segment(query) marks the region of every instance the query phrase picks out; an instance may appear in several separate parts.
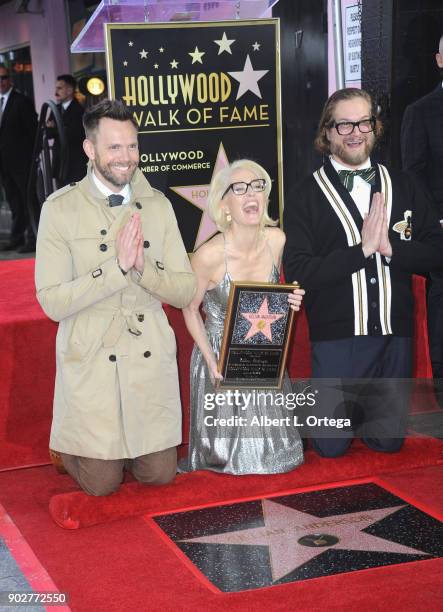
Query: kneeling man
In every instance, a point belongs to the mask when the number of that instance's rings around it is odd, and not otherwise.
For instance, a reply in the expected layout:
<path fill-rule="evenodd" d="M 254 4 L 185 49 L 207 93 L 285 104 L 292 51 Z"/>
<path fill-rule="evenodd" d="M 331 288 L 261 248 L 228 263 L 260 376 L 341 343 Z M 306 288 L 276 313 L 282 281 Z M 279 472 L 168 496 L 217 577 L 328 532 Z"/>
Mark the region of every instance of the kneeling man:
<path fill-rule="evenodd" d="M 88 494 L 107 495 L 118 489 L 126 466 L 141 483 L 165 484 L 174 478 L 176 471 L 176 446 L 181 442 L 181 410 L 177 371 L 175 338 L 162 308 L 162 301 L 182 309 L 193 299 L 196 283 L 171 205 L 162 193 L 152 188 L 138 168 L 139 156 L 137 127 L 131 114 L 121 102 L 105 100 L 85 112 L 83 119 L 86 137 L 84 149 L 89 159 L 87 176 L 81 181 L 67 186 L 51 195 L 43 206 L 38 235 L 36 262 L 37 297 L 45 313 L 59 324 L 56 348 L 57 365 L 53 417 L 50 446 L 60 454 L 65 468 Z"/>

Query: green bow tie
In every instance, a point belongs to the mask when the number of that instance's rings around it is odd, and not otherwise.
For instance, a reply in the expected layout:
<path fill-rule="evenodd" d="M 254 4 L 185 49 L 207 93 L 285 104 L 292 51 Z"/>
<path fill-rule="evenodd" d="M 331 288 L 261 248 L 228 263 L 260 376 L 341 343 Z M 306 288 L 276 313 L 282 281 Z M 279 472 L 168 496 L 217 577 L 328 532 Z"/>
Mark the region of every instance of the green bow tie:
<path fill-rule="evenodd" d="M 375 184 L 376 169 L 373 166 L 368 168 L 359 170 L 338 170 L 338 174 L 340 179 L 342 183 L 349 192 L 351 192 L 353 188 L 354 184 L 354 177 L 359 176 L 371 185 Z"/>

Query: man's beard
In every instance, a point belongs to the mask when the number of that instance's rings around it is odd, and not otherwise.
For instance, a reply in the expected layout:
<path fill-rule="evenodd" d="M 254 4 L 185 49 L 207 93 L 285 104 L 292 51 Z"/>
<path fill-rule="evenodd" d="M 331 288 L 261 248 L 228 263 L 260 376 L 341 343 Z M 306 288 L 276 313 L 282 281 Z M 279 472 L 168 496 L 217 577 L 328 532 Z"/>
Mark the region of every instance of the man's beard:
<path fill-rule="evenodd" d="M 340 160 L 345 164 L 348 164 L 352 166 L 356 166 L 365 162 L 369 157 L 375 145 L 375 138 L 373 137 L 369 139 L 365 138 L 363 149 L 354 152 L 348 149 L 345 145 L 341 145 L 330 141 L 330 153 L 336 158 Z"/>
<path fill-rule="evenodd" d="M 128 170 L 124 173 L 119 173 L 118 175 L 114 172 L 109 164 L 105 166 L 101 164 L 99 156 L 96 155 L 94 162 L 94 165 L 96 169 L 102 176 L 105 179 L 111 184 L 116 187 L 121 188 L 123 187 L 131 181 L 135 171 L 137 167 L 137 164 L 133 162 L 128 162 Z"/>

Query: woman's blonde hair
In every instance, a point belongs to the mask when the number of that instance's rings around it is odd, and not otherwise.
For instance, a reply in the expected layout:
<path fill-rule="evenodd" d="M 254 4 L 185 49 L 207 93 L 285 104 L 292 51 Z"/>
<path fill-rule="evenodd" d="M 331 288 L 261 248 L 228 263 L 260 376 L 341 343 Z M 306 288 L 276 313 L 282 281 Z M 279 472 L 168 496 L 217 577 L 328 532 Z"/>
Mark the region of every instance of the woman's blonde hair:
<path fill-rule="evenodd" d="M 267 225 L 277 225 L 277 222 L 270 218 L 268 214 L 269 195 L 271 190 L 272 184 L 271 178 L 264 168 L 254 161 L 246 159 L 242 159 L 234 162 L 221 170 L 216 174 L 211 182 L 208 195 L 208 210 L 210 217 L 216 225 L 219 231 L 224 232 L 230 226 L 225 213 L 221 204 L 224 193 L 232 182 L 232 176 L 234 172 L 239 169 L 248 170 L 258 178 L 266 180 L 266 186 L 264 191 L 265 201 L 265 209 L 259 224 L 261 229 Z"/>

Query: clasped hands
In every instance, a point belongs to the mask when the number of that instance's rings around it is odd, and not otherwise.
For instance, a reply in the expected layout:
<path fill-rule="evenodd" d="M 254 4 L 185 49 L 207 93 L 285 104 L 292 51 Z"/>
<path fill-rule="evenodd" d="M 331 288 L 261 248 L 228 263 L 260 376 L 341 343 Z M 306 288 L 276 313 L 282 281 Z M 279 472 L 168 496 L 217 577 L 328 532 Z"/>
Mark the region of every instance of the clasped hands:
<path fill-rule="evenodd" d="M 365 215 L 361 234 L 362 240 L 362 247 L 364 255 L 366 258 L 377 252 L 386 257 L 392 257 L 392 249 L 388 235 L 388 224 L 386 207 L 384 203 L 384 198 L 382 193 L 378 192 L 373 195 L 372 203 L 369 214 Z"/>
<path fill-rule="evenodd" d="M 125 273 L 134 268 L 142 276 L 144 269 L 144 240 L 142 230 L 141 218 L 139 213 L 135 213 L 122 229 L 118 232 L 116 242 L 116 252 L 118 264 Z"/>

